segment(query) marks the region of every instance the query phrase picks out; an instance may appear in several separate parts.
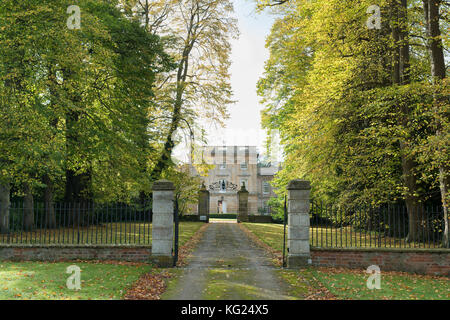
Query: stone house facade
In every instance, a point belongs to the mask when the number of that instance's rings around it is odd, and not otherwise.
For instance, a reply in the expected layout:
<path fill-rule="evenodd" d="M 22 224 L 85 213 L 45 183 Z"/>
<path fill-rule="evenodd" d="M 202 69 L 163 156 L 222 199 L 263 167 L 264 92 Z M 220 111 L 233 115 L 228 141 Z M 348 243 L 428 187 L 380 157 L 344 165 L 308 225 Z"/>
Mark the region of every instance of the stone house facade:
<path fill-rule="evenodd" d="M 202 161 L 215 166 L 208 173 L 207 177 L 201 177 L 206 187 L 210 193 L 210 214 L 225 213 L 238 213 L 238 203 L 237 192 L 243 184 L 249 193 L 248 205 L 250 214 L 257 214 L 268 213 L 267 202 L 270 198 L 276 196 L 272 187 L 269 183 L 273 178 L 279 167 L 268 165 L 261 165 L 258 161 L 258 155 L 256 146 L 207 146 L 202 148 L 199 153 Z M 191 164 L 191 174 L 199 175 Z"/>

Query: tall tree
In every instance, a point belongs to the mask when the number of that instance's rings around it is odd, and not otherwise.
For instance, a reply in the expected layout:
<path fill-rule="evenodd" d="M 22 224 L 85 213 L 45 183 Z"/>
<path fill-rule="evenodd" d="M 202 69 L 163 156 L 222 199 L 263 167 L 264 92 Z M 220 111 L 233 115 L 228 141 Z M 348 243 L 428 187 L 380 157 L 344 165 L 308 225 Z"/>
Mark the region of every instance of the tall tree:
<path fill-rule="evenodd" d="M 425 201 L 434 201 L 435 187 L 432 180 L 437 177 L 432 158 L 424 156 L 427 148 L 434 158 L 445 158 L 445 147 L 436 153 L 431 153 L 432 146 L 426 147 L 424 143 L 430 139 L 444 146 L 446 138 L 432 139 L 434 132 L 431 124 L 434 116 L 430 114 L 433 103 L 433 95 L 428 82 L 429 72 L 423 32 L 424 19 L 420 14 L 421 1 L 390 0 L 377 2 L 381 9 L 381 29 L 366 28 L 367 10 L 373 3 L 369 1 L 291 0 L 282 5 L 271 6 L 278 16 L 266 43 L 271 53 L 264 76 L 258 83 L 258 92 L 266 106 L 263 112 L 263 123 L 268 130 L 280 130 L 286 156 L 285 164 L 276 181 L 282 187 L 293 176 L 308 178 L 313 182 L 315 197 L 348 205 L 364 202 L 377 203 L 396 202 L 401 199 L 406 202 L 410 219 L 409 240 L 420 240 L 418 229 L 427 225 L 420 213 Z M 277 2 L 262 0 L 256 2 L 264 7 Z"/>
<path fill-rule="evenodd" d="M 446 70 L 444 54 L 444 48 L 440 28 L 440 0 L 423 0 L 423 8 L 426 24 L 426 33 L 428 41 L 428 48 L 430 52 L 431 68 L 431 75 L 434 84 L 440 84 L 446 77 Z M 441 193 L 441 197 L 444 214 L 444 230 L 442 243 L 444 247 L 450 247 L 449 226 L 449 200 L 450 177 L 448 159 L 443 159 L 439 165 L 439 184 Z M 443 127 L 439 117 L 440 112 L 439 108 L 449 104 L 448 100 L 437 99 L 435 106 L 435 110 L 437 122 L 436 136 L 441 140 L 445 141 L 446 135 L 443 131 Z M 438 146 L 438 152 L 444 154 L 449 151 L 443 146 Z"/>
<path fill-rule="evenodd" d="M 165 0 L 148 2 L 143 0 L 134 1 L 125 1 L 129 8 L 134 8 L 138 16 L 143 18 L 142 22 L 148 31 L 166 37 L 171 48 L 171 53 L 176 63 L 176 71 L 159 77 L 159 85 L 156 94 L 160 103 L 169 111 L 161 114 L 158 120 L 153 121 L 161 129 L 163 144 L 158 156 L 152 167 L 150 177 L 152 181 L 157 180 L 165 169 L 171 165 L 171 156 L 176 143 L 178 131 L 182 128 L 188 126 L 191 132 L 200 118 L 222 124 L 227 116 L 227 106 L 232 102 L 229 69 L 231 48 L 229 40 L 237 35 L 236 20 L 232 17 L 233 11 L 233 6 L 230 0 Z"/>
<path fill-rule="evenodd" d="M 419 240 L 422 234 L 421 227 L 426 220 L 424 216 L 423 205 L 422 199 L 420 198 L 419 185 L 417 174 L 417 165 L 413 151 L 413 142 L 406 137 L 400 141 L 400 150 L 402 162 L 403 179 L 406 188 L 405 199 L 409 220 L 409 228 L 408 241 L 414 241 Z M 393 82 L 394 85 L 406 85 L 410 83 L 410 78 L 409 74 L 410 62 L 409 29 L 407 0 L 392 0 L 390 3 L 391 12 L 393 16 L 392 36 L 394 43 L 394 48 L 393 63 L 394 67 Z M 406 103 L 401 103 L 398 107 L 401 111 L 401 125 L 406 128 L 411 120 L 411 106 Z"/>
<path fill-rule="evenodd" d="M 137 160 L 142 156 L 139 147 L 143 142 L 156 145 L 160 138 L 149 129 L 147 119 L 161 112 L 153 97 L 156 74 L 170 71 L 174 67 L 165 51 L 159 36 L 144 32 L 138 23 L 125 17 L 117 7 L 118 1 L 98 1 L 84 0 L 79 2 L 82 14 L 82 28 L 78 30 L 69 30 L 66 25 L 67 17 L 66 10 L 71 2 L 24 1 L 19 4 L 10 0 L 0 3 L 0 101 L 2 105 L 0 127 L 1 181 L 16 186 L 29 186 L 29 190 L 39 190 L 45 185 L 45 198 L 49 203 L 55 198 L 52 189 L 60 190 L 64 184 L 66 200 L 81 201 L 89 199 L 91 194 L 102 200 L 122 199 L 129 200 L 141 187 L 146 176 L 137 170 Z M 47 221 L 54 220 L 51 213 Z"/>

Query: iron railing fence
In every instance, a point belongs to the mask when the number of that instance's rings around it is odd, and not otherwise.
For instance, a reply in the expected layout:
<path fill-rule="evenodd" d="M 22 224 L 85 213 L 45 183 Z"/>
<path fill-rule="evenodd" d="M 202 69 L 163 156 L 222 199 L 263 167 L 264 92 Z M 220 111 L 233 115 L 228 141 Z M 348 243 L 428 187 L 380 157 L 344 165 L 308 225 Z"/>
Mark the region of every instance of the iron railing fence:
<path fill-rule="evenodd" d="M 355 248 L 441 248 L 444 231 L 444 218 L 442 206 L 424 206 L 408 213 L 406 206 L 400 205 L 385 205 L 377 207 L 366 205 L 352 208 L 312 201 L 310 213 L 310 243 L 312 247 Z"/>
<path fill-rule="evenodd" d="M 52 203 L 36 203 L 29 207 L 22 202 L 12 202 L 8 209 L 3 208 L 0 214 L 0 243 L 15 244 L 140 244 L 144 245 L 151 244 L 151 221 L 152 217 L 151 200 L 140 204 L 110 203 L 106 204 L 92 203 L 66 203 L 62 202 Z"/>

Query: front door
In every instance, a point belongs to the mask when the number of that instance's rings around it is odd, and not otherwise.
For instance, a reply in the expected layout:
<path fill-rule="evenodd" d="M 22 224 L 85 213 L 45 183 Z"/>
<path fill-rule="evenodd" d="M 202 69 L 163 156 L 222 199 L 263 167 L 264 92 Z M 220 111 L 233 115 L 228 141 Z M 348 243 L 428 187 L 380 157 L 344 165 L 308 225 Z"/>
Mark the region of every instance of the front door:
<path fill-rule="evenodd" d="M 218 213 L 222 214 L 223 213 L 227 213 L 227 206 L 226 202 L 222 200 L 218 200 Z"/>
<path fill-rule="evenodd" d="M 222 213 L 225 213 L 223 214 L 227 213 L 227 203 L 224 201 L 222 201 Z"/>

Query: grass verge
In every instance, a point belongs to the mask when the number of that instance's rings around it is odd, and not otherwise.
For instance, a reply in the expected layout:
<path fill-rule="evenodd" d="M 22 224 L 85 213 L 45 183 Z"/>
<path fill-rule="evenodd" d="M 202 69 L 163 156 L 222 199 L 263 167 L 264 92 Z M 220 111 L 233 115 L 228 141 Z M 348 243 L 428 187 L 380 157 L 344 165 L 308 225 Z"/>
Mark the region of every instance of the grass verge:
<path fill-rule="evenodd" d="M 171 272 L 153 268 L 151 264 L 110 261 L 84 261 L 62 262 L 38 262 L 28 261 L 26 262 L 0 262 L 0 299 L 7 300 L 91 300 L 128 299 L 157 299 L 166 287 L 166 283 L 171 276 Z M 180 238 L 181 253 L 187 247 L 192 247 L 190 241 L 204 224 L 199 222 L 180 222 Z M 66 273 L 67 266 L 76 265 L 81 268 L 81 290 L 68 290 L 66 283 L 71 274 Z"/>
<path fill-rule="evenodd" d="M 336 299 L 343 300 L 450 300 L 450 279 L 445 277 L 428 276 L 398 272 L 381 272 L 381 289 L 367 289 L 367 283 L 369 276 L 364 270 L 358 270 L 339 268 L 310 267 L 302 270 L 284 270 L 280 271 L 282 276 L 292 287 L 292 294 L 310 300 Z"/>
<path fill-rule="evenodd" d="M 129 263 L 122 263 L 86 262 L 76 261 L 74 262 L 59 262 L 55 263 L 41 262 L 0 262 L 0 299 L 7 300 L 17 299 L 24 300 L 110 300 L 121 299 L 126 291 L 127 287 L 131 286 L 142 274 L 150 271 L 152 268 L 149 264 Z M 67 288 L 66 282 L 70 275 L 66 273 L 66 268 L 72 265 L 77 265 L 81 270 L 81 290 L 71 290 Z"/>
<path fill-rule="evenodd" d="M 401 238 L 385 237 L 373 232 L 361 233 L 349 227 L 338 228 L 310 227 L 310 245 L 314 247 L 329 247 L 344 248 L 348 247 L 359 248 L 436 248 L 442 247 L 439 242 L 425 244 L 416 242 L 407 243 L 405 239 Z M 275 249 L 281 252 L 283 240 L 283 224 L 243 223 L 245 227 L 260 238 L 264 242 Z"/>
<path fill-rule="evenodd" d="M 366 284 L 369 276 L 364 270 L 358 270 L 339 268 L 310 267 L 302 270 L 280 270 L 281 276 L 291 285 L 292 295 L 302 299 L 310 299 L 314 300 L 331 299 L 381 300 L 385 299 L 390 300 L 450 300 L 450 279 L 446 277 L 421 275 L 399 272 L 381 272 L 381 289 L 368 289 Z M 244 223 L 242 227 L 259 240 L 267 250 L 279 258 L 281 254 L 283 242 L 283 225 Z"/>

